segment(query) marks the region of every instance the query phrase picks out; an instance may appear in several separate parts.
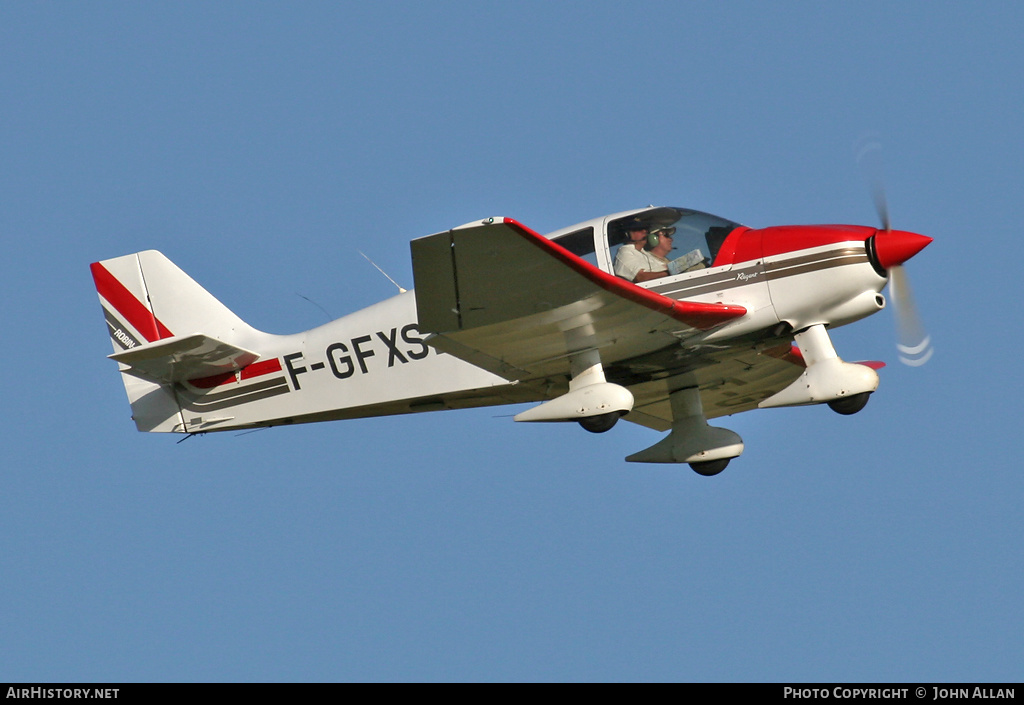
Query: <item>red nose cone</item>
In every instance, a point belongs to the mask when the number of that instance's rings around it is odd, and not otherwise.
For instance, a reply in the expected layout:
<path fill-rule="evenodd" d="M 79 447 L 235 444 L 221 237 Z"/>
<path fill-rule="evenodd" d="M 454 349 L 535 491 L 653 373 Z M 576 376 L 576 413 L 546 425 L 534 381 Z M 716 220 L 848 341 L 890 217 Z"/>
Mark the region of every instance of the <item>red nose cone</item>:
<path fill-rule="evenodd" d="M 923 249 L 932 242 L 932 238 L 922 235 L 904 231 L 883 231 L 879 230 L 874 239 L 874 246 L 878 262 L 882 268 L 887 270 L 894 266 L 904 263 Z"/>

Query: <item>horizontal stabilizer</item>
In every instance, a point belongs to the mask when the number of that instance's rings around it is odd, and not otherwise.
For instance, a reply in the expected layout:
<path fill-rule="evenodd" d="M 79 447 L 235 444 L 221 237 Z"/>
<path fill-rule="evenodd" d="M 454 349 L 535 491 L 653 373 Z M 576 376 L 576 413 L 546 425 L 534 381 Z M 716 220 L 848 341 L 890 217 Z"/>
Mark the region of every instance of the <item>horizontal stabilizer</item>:
<path fill-rule="evenodd" d="M 157 382 L 177 382 L 237 371 L 257 360 L 260 355 L 202 334 L 184 336 L 175 336 L 136 346 L 124 351 L 112 354 L 109 358 L 128 366 L 130 373 Z"/>

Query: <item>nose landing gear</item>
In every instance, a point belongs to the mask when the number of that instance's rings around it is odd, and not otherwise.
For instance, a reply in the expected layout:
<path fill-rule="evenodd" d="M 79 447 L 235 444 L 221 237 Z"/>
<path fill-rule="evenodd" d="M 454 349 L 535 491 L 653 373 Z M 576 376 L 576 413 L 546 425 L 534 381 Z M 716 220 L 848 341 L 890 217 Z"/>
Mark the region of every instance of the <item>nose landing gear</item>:
<path fill-rule="evenodd" d="M 759 403 L 759 407 L 766 408 L 826 403 L 840 414 L 852 414 L 863 408 L 870 394 L 877 389 L 879 382 L 878 374 L 866 365 L 844 362 L 837 354 L 824 325 L 816 324 L 798 333 L 794 336 L 807 367 L 801 376 L 781 391 Z"/>

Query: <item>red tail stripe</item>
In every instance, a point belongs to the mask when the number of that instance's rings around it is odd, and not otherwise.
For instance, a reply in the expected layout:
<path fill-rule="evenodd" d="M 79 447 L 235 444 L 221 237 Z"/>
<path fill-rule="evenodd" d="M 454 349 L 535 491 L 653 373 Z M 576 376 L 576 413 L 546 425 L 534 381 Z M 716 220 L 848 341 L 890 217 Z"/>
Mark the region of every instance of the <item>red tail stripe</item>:
<path fill-rule="evenodd" d="M 130 291 L 99 262 L 91 263 L 91 270 L 97 290 L 102 297 L 107 300 L 125 320 L 150 342 L 170 337 L 173 335 L 142 302 L 137 299 Z"/>

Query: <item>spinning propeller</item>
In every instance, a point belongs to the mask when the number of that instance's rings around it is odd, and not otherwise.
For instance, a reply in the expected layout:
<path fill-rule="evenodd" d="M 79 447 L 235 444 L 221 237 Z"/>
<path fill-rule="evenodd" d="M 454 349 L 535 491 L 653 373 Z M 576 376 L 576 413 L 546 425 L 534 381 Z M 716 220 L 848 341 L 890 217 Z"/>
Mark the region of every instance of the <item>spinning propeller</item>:
<path fill-rule="evenodd" d="M 877 159 L 869 179 L 875 208 L 882 228 L 869 240 L 869 252 L 876 267 L 887 272 L 898 337 L 897 347 L 900 361 L 909 366 L 921 366 L 929 360 L 934 352 L 930 338 L 921 321 L 903 263 L 908 260 L 932 242 L 932 238 L 914 233 L 892 230 L 886 195 L 880 176 L 880 164 Z M 877 142 L 868 142 L 858 153 L 858 162 L 862 163 L 865 158 L 871 155 L 878 155 L 880 148 Z"/>

